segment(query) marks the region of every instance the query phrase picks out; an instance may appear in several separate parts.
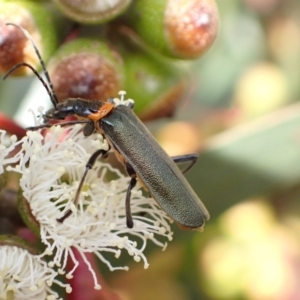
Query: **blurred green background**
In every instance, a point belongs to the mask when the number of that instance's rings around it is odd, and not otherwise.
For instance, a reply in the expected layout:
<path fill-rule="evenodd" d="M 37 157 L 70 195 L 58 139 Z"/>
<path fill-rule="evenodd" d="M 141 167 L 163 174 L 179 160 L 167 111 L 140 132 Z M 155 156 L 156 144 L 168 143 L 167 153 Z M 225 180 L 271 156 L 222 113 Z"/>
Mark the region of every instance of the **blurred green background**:
<path fill-rule="evenodd" d="M 234 0 L 230 1 L 217 1 L 220 13 L 221 24 L 218 38 L 211 50 L 200 59 L 192 63 L 194 77 L 191 93 L 177 114 L 178 121 L 167 125 L 158 132 L 158 137 L 171 153 L 189 152 L 184 146 L 189 142 L 191 147 L 201 147 L 200 155 L 197 165 L 186 175 L 211 214 L 211 218 L 203 233 L 176 232 L 174 241 L 163 255 L 158 253 L 153 254 L 155 267 L 148 270 L 149 278 L 139 287 L 137 278 L 141 278 L 141 270 L 136 269 L 136 275 L 128 274 L 128 280 L 136 281 L 136 291 L 132 293 L 136 299 L 141 299 L 145 289 L 158 286 L 163 295 L 157 295 L 154 299 L 238 299 L 265 300 L 300 299 L 299 271 L 300 261 L 300 163 L 300 16 L 300 1 L 281 1 Z M 121 276 L 113 283 L 128 285 Z M 194 137 L 188 137 L 193 125 Z"/>
<path fill-rule="evenodd" d="M 186 176 L 210 212 L 211 218 L 202 233 L 181 231 L 174 225 L 174 239 L 163 253 L 154 247 L 148 249 L 149 269 L 145 270 L 140 264 L 130 263 L 130 272 L 109 272 L 103 267 L 103 272 L 112 287 L 126 300 L 165 300 L 234 299 L 265 300 L 289 300 L 300 299 L 300 201 L 300 4 L 299 0 L 219 0 L 220 25 L 218 38 L 211 49 L 199 59 L 182 63 L 190 71 L 189 88 L 174 117 L 149 123 L 156 137 L 170 155 L 199 152 L 200 156 L 196 165 Z M 32 79 L 10 79 L 0 86 L 0 99 L 10 98 L 12 103 L 22 103 L 21 98 Z M 16 109 L 15 104 L 9 107 L 7 102 L 1 102 L 1 109 L 12 116 Z M 34 84 L 30 92 L 37 94 Z"/>

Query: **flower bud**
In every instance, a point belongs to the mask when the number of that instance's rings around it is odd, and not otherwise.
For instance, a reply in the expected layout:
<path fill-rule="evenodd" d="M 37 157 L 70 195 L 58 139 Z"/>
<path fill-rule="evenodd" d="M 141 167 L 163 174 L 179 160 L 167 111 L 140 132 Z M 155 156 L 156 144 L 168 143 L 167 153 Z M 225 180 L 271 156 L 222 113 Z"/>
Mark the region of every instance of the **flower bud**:
<path fill-rule="evenodd" d="M 64 14 L 68 17 L 80 23 L 93 24 L 102 23 L 114 18 L 123 12 L 127 8 L 131 1 L 131 0 L 104 1 L 87 0 L 52 0 L 62 12 Z"/>
<path fill-rule="evenodd" d="M 123 84 L 123 63 L 121 57 L 115 52 L 111 51 L 105 43 L 89 39 L 77 39 L 62 46 L 51 59 L 49 63 L 48 70 L 56 93 L 60 102 L 67 98 L 76 97 L 93 100 L 106 100 L 111 97 L 117 95 Z"/>
<path fill-rule="evenodd" d="M 54 51 L 57 45 L 56 25 L 58 24 L 56 15 L 50 10 L 40 4 L 23 1 L 19 2 L 0 2 L 0 37 L 1 41 L 0 52 L 0 72 L 5 73 L 18 63 L 26 62 L 36 69 L 40 68 L 40 63 L 30 41 L 18 27 L 10 25 L 6 25 L 6 23 L 13 23 L 22 27 L 28 31 L 32 37 L 41 53 L 44 60 L 48 60 L 50 56 Z M 31 75 L 32 73 L 27 67 L 21 67 L 12 73 L 12 75 L 17 76 Z"/>
<path fill-rule="evenodd" d="M 155 49 L 168 56 L 176 58 L 182 58 L 189 59 L 198 57 L 209 48 L 214 41 L 216 37 L 218 29 L 218 11 L 214 0 L 140 0 L 135 2 L 129 16 L 129 23 L 145 41 Z"/>

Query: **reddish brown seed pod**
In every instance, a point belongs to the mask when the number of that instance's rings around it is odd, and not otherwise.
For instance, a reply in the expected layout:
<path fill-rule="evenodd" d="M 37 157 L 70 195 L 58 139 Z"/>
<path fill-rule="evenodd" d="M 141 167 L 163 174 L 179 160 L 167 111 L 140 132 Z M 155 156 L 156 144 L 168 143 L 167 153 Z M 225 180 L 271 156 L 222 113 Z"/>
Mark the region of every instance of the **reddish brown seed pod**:
<path fill-rule="evenodd" d="M 175 1 L 169 1 L 165 13 L 165 34 L 172 51 L 179 56 L 194 58 L 198 56 L 207 50 L 215 40 L 218 29 L 218 11 L 215 2 L 212 0 L 200 0 L 186 1 L 179 0 Z"/>
<path fill-rule="evenodd" d="M 15 65 L 25 60 L 25 57 L 23 49 L 26 47 L 27 40 L 23 33 L 15 27 L 11 26 L 6 26 L 4 22 L 0 21 L 0 36 L 1 40 L 0 53 L 0 72 L 5 73 L 9 70 Z M 25 70 L 20 69 L 17 71 L 21 74 Z"/>
<path fill-rule="evenodd" d="M 57 30 L 60 24 L 60 18 L 46 7 L 39 4 L 27 1 L 20 1 L 10 2 L 0 1 L 0 73 L 7 73 L 14 65 L 25 62 L 37 69 L 39 68 L 39 62 L 30 42 L 16 26 L 7 25 L 7 23 L 13 23 L 27 30 L 34 40 L 38 48 L 41 49 L 41 52 L 45 60 L 48 60 L 51 55 L 57 47 L 58 39 Z M 12 74 L 12 76 L 18 76 L 31 75 L 32 73 L 27 67 L 19 67 Z"/>
<path fill-rule="evenodd" d="M 114 95 L 117 95 L 118 91 L 122 88 L 123 74 L 123 63 L 121 58 L 116 53 L 111 51 L 104 43 L 85 39 L 79 39 L 63 45 L 61 49 L 54 55 L 49 63 L 48 69 L 58 100 L 61 101 L 68 98 L 78 97 L 91 100 L 106 100 Z"/>
<path fill-rule="evenodd" d="M 190 59 L 199 57 L 203 53 L 208 50 L 216 38 L 218 32 L 219 22 L 219 16 L 217 6 L 214 0 L 139 0 L 134 3 L 128 21 L 130 25 L 141 37 L 144 41 L 158 51 L 165 55 L 176 58 Z"/>

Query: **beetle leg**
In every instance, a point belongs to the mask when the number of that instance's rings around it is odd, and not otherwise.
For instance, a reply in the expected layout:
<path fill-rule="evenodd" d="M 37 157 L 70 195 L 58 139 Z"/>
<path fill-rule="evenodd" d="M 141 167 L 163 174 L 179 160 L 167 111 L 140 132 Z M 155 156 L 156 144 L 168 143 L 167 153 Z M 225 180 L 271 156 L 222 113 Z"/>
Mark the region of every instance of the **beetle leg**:
<path fill-rule="evenodd" d="M 100 155 L 105 156 L 106 156 L 108 151 L 107 150 L 99 149 L 92 154 L 87 163 L 85 171 L 82 177 L 75 195 L 73 202 L 74 205 L 77 206 L 81 190 L 88 172 L 93 166 L 96 161 Z M 57 219 L 58 222 L 61 223 L 66 219 L 72 214 L 72 210 L 70 209 L 68 209 L 64 214 L 62 217 Z"/>
<path fill-rule="evenodd" d="M 89 121 L 91 122 L 87 122 L 83 129 L 83 132 L 84 136 L 90 136 L 95 130 L 95 125 L 93 121 Z"/>
<path fill-rule="evenodd" d="M 185 154 L 187 155 L 183 155 L 175 156 L 171 157 L 174 162 L 177 163 L 181 163 L 190 162 L 190 166 L 189 164 L 183 171 L 182 169 L 182 173 L 186 173 L 187 171 L 191 169 L 196 162 L 198 158 L 198 154 Z"/>
<path fill-rule="evenodd" d="M 78 124 L 82 123 L 85 124 L 91 122 L 88 120 L 72 120 L 74 121 L 70 121 L 61 123 L 53 124 L 48 124 L 50 123 L 39 125 L 40 126 L 27 127 L 26 130 L 32 130 L 32 131 L 44 128 L 50 128 L 55 125 L 58 125 L 62 127 L 70 125 Z"/>
<path fill-rule="evenodd" d="M 127 190 L 125 202 L 126 219 L 126 223 L 128 228 L 133 228 L 134 223 L 133 222 L 131 211 L 130 203 L 131 197 L 131 191 L 135 186 L 137 182 L 136 176 L 137 177 L 136 173 L 133 169 L 130 164 L 126 163 L 125 165 L 128 175 L 131 176 L 131 179 L 128 187 Z"/>

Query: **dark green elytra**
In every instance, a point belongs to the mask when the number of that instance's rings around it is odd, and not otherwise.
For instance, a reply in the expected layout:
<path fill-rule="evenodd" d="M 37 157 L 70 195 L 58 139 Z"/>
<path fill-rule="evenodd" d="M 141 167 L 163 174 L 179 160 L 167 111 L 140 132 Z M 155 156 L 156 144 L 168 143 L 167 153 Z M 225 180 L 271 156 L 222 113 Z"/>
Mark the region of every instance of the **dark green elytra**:
<path fill-rule="evenodd" d="M 180 170 L 174 162 L 160 146 L 148 130 L 129 107 L 123 105 L 119 105 L 109 114 L 100 120 L 100 126 L 105 136 L 113 148 L 122 156 L 124 160 L 130 164 L 152 196 L 166 213 L 183 229 L 201 229 L 209 218 L 209 214 L 204 205 L 193 190 Z"/>

